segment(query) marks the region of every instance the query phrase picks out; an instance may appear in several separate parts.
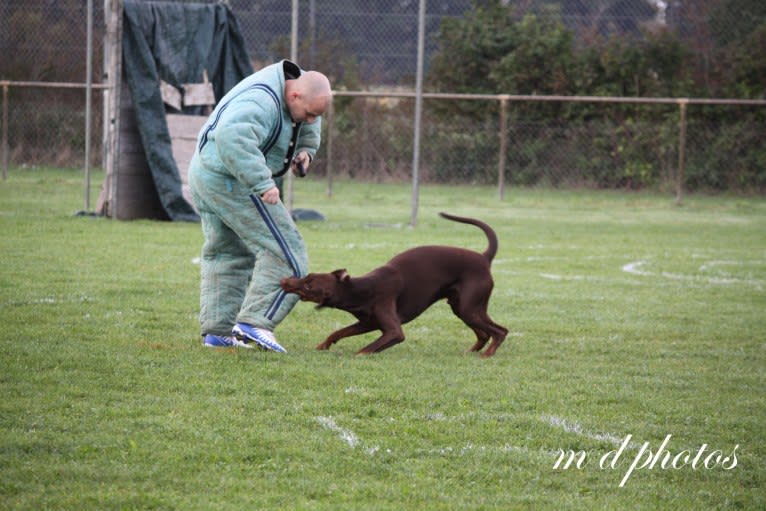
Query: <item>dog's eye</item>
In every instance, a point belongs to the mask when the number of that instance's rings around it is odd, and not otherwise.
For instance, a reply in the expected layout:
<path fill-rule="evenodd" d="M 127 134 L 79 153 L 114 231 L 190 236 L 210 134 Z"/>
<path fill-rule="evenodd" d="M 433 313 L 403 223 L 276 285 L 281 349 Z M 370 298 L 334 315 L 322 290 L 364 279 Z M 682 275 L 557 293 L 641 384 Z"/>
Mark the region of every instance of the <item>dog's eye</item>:
<path fill-rule="evenodd" d="M 308 284 L 304 284 L 304 288 L 306 291 L 310 291 L 312 289 L 311 285 L 307 283 Z"/>

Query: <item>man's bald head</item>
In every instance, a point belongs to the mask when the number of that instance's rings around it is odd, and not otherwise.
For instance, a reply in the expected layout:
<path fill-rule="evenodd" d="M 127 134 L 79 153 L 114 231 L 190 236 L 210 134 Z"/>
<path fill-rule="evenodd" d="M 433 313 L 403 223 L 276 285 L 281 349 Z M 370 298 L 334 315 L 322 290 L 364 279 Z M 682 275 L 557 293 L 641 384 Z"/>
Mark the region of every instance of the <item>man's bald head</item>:
<path fill-rule="evenodd" d="M 305 93 L 310 97 L 317 98 L 332 98 L 332 93 L 331 86 L 328 78 L 320 72 L 316 71 L 308 71 L 300 76 L 298 80 L 304 88 Z"/>
<path fill-rule="evenodd" d="M 328 109 L 332 101 L 332 92 L 329 80 L 325 75 L 317 71 L 307 71 L 294 80 L 287 80 L 285 87 L 286 100 L 293 121 L 312 123 Z"/>

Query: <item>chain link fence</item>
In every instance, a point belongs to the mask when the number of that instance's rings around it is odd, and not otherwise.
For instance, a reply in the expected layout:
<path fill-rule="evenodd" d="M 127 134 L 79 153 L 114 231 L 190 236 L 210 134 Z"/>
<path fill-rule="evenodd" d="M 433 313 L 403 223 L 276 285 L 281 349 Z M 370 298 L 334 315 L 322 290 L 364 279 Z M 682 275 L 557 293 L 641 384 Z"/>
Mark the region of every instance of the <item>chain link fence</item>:
<path fill-rule="evenodd" d="M 572 187 L 672 190 L 679 194 L 681 188 L 696 190 L 754 190 L 763 185 L 764 113 L 766 102 L 699 100 L 600 98 L 515 97 L 503 101 L 503 95 L 466 100 L 457 95 L 443 100 L 444 94 L 425 94 L 419 182 L 495 185 L 522 186 Z M 313 172 L 324 172 L 339 177 L 384 182 L 405 181 L 411 173 L 413 99 L 387 96 L 347 97 L 341 91 L 335 101 L 339 114 L 330 119 L 330 158 L 319 158 Z M 534 119 L 516 111 L 543 101 L 553 108 L 567 109 L 570 116 L 583 112 L 578 120 L 564 120 L 555 115 Z M 489 105 L 483 120 L 443 114 L 446 104 L 453 108 L 460 103 Z M 327 143 L 320 154 L 329 149 Z"/>
<path fill-rule="evenodd" d="M 8 165 L 24 167 L 41 165 L 59 167 L 83 166 L 85 156 L 85 84 L 87 53 L 87 6 L 85 1 L 52 2 L 37 0 L 4 0 L 0 5 L 0 83 L 2 89 L 3 147 L 4 170 Z M 92 61 L 94 65 L 94 81 L 99 81 L 102 75 L 101 56 L 104 25 L 102 5 L 96 5 L 93 14 L 94 24 Z M 92 164 L 100 165 L 102 110 L 98 94 L 93 94 Z"/>
<path fill-rule="evenodd" d="M 692 189 L 728 189 L 758 191 L 766 190 L 766 107 L 756 104 L 690 104 L 685 112 L 685 137 L 681 145 L 680 109 L 677 104 L 541 101 L 532 98 L 510 101 L 504 114 L 499 100 L 428 98 L 424 99 L 420 181 L 427 183 L 497 183 L 501 178 L 510 186 L 569 186 L 672 189 L 682 164 L 684 185 Z M 323 176 L 399 183 L 412 177 L 414 99 L 401 92 L 412 91 L 415 81 L 419 1 L 299 0 L 299 60 L 303 67 L 320 69 L 331 77 L 337 94 L 326 140 L 313 171 Z M 0 5 L 0 82 L 2 89 L 4 165 L 74 167 L 85 164 L 86 2 L 82 0 L 4 0 Z M 712 36 L 722 41 L 765 21 L 755 2 L 757 12 L 721 15 L 725 0 L 642 0 L 514 1 L 428 0 L 425 28 L 426 89 L 451 92 L 431 78 L 433 57 L 440 49 L 446 19 L 461 19 L 490 4 L 513 7 L 521 24 L 525 12 L 556 16 L 573 35 L 573 45 L 582 47 L 591 38 L 633 36 L 664 26 L 679 34 L 690 50 L 682 61 L 702 83 L 713 78 L 716 69 L 725 69 L 711 49 Z M 255 68 L 290 54 L 291 4 L 283 0 L 231 0 L 227 3 L 236 14 Z M 102 166 L 103 102 L 97 89 L 92 101 L 91 165 Z M 93 74 L 97 83 L 103 75 L 104 6 L 99 0 L 94 3 Z M 374 91 L 370 97 L 346 95 L 346 91 Z M 553 12 L 540 8 L 545 2 L 559 5 Z M 493 90 L 497 93 L 517 94 L 518 90 Z M 641 96 L 641 90 L 627 90 L 631 96 Z"/>

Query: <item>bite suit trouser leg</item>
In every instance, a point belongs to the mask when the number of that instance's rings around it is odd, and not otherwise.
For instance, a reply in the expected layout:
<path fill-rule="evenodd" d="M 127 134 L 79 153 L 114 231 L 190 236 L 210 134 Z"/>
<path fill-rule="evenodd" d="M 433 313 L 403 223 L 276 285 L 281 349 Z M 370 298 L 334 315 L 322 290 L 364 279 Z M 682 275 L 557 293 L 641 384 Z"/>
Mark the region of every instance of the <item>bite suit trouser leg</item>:
<path fill-rule="evenodd" d="M 284 204 L 268 205 L 232 177 L 208 171 L 194 157 L 189 168 L 189 181 L 193 200 L 200 214 L 204 238 L 201 260 L 200 321 L 202 334 L 229 335 L 235 322 L 242 322 L 273 331 L 300 299 L 294 294 L 288 294 L 281 290 L 278 282 L 285 277 L 306 275 L 308 264 L 305 244 Z"/>

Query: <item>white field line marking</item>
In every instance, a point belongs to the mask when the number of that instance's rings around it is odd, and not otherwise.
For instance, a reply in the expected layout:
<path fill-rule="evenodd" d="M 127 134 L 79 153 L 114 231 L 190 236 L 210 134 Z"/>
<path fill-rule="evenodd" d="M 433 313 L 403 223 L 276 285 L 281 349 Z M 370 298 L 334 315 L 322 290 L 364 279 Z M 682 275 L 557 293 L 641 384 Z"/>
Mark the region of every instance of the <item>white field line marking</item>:
<path fill-rule="evenodd" d="M 32 303 L 39 304 L 55 304 L 59 301 L 54 298 L 50 297 L 44 297 L 46 298 L 37 299 L 33 300 Z"/>
<path fill-rule="evenodd" d="M 712 284 L 719 284 L 723 285 L 732 284 L 745 284 L 754 285 L 760 288 L 765 282 L 755 279 L 726 278 L 714 277 L 708 277 L 696 275 L 688 275 L 666 272 L 657 273 L 644 270 L 642 267 L 647 264 L 647 261 L 641 260 L 625 264 L 622 268 L 623 272 L 639 276 L 650 277 L 660 276 L 666 278 L 676 280 L 698 282 L 706 282 Z M 707 269 L 705 264 L 699 270 Z"/>
<path fill-rule="evenodd" d="M 532 450 L 523 446 L 516 446 L 509 444 L 505 444 L 501 446 L 494 446 L 476 445 L 470 442 L 460 447 L 456 447 L 448 446 L 439 448 L 425 449 L 416 449 L 412 454 L 419 455 L 458 456 L 464 456 L 473 453 L 520 453 L 526 456 L 534 456 L 542 458 L 547 458 L 561 454 L 557 451 L 553 451 L 544 449 Z"/>
<path fill-rule="evenodd" d="M 752 260 L 748 261 L 728 260 L 714 260 L 706 263 L 699 267 L 699 272 L 706 272 L 718 267 L 725 266 L 745 267 L 746 266 L 762 266 L 766 265 L 766 260 Z"/>
<path fill-rule="evenodd" d="M 338 434 L 340 438 L 352 448 L 356 448 L 359 443 L 359 439 L 352 431 L 342 428 L 336 424 L 335 420 L 331 417 L 320 416 L 316 419 L 322 426 Z"/>
<path fill-rule="evenodd" d="M 537 450 L 533 450 L 523 446 L 517 446 L 506 443 L 506 444 L 497 446 L 477 445 L 469 442 L 461 446 L 454 446 L 436 447 L 428 449 L 414 449 L 408 456 L 420 455 L 439 456 L 457 456 L 461 457 L 476 453 L 499 453 L 503 454 L 516 453 L 520 453 L 526 456 L 534 456 L 547 459 L 553 456 L 557 456 L 561 452 L 541 448 Z M 392 451 L 389 449 L 385 451 L 390 454 Z"/>
<path fill-rule="evenodd" d="M 540 273 L 539 276 L 546 279 L 560 281 L 565 279 L 565 277 L 564 276 L 552 274 L 544 273 Z M 569 280 L 584 280 L 584 277 L 568 276 L 570 277 L 566 277 Z"/>
<path fill-rule="evenodd" d="M 31 304 L 40 305 L 55 305 L 61 303 L 78 303 L 76 302 L 84 303 L 94 301 L 90 296 L 83 294 L 78 295 L 58 296 L 59 297 L 50 296 L 46 296 L 38 298 L 34 298 L 27 300 L 12 300 L 4 302 L 0 305 L 27 305 Z"/>
<path fill-rule="evenodd" d="M 613 433 L 597 433 L 582 429 L 582 425 L 577 422 L 570 422 L 560 417 L 547 415 L 542 415 L 541 419 L 551 425 L 562 429 L 566 432 L 575 434 L 599 441 L 607 441 L 618 447 L 622 445 L 628 435 L 621 438 Z M 625 446 L 630 449 L 638 449 L 643 444 L 632 441 Z M 691 451 L 694 449 L 688 448 L 684 448 L 679 451 Z M 548 451 L 555 455 L 561 452 Z"/>
<path fill-rule="evenodd" d="M 542 415 L 541 419 L 552 426 L 563 429 L 566 432 L 575 434 L 598 441 L 606 441 L 611 443 L 616 446 L 620 446 L 625 439 L 614 434 L 595 432 L 583 429 L 582 425 L 577 422 L 572 422 L 560 417 L 548 415 Z M 632 442 L 627 446 L 633 448 L 638 446 Z"/>
<path fill-rule="evenodd" d="M 515 446 L 507 443 L 501 446 L 493 446 L 477 445 L 470 442 L 462 446 L 456 447 L 449 446 L 427 449 L 415 449 L 412 454 L 421 454 L 445 456 L 450 455 L 464 456 L 470 453 L 479 452 L 521 453 L 543 457 L 555 456 L 559 452 L 544 449 L 532 450 L 524 446 Z M 379 446 L 366 447 L 354 432 L 338 425 L 332 416 L 319 416 L 315 420 L 323 427 L 333 432 L 352 449 L 363 448 L 366 454 L 373 455 L 381 451 Z M 463 416 L 455 417 L 447 416 L 438 412 L 432 416 L 428 416 L 427 420 L 452 420 Z M 386 454 L 392 454 L 392 449 L 385 449 Z"/>
<path fill-rule="evenodd" d="M 545 279 L 555 281 L 576 281 L 600 283 L 620 283 L 628 285 L 640 285 L 640 281 L 633 279 L 617 279 L 609 277 L 588 276 L 576 275 L 562 275 L 550 273 L 538 273 L 538 276 Z"/>
<path fill-rule="evenodd" d="M 341 440 L 343 440 L 352 450 L 362 446 L 358 436 L 352 431 L 348 429 L 340 427 L 335 421 L 333 417 L 320 416 L 316 418 L 320 425 L 337 434 Z M 368 454 L 374 454 L 380 449 L 377 445 L 372 447 L 364 448 L 364 451 Z"/>
<path fill-rule="evenodd" d="M 652 276 L 655 274 L 640 270 L 640 267 L 647 263 L 644 261 L 637 261 L 626 264 L 622 267 L 622 271 L 628 273 L 641 276 Z"/>
<path fill-rule="evenodd" d="M 595 277 L 591 277 L 576 275 L 562 275 L 547 273 L 539 273 L 540 277 L 550 280 L 559 281 L 589 281 L 598 282 L 609 281 L 613 279 Z"/>

